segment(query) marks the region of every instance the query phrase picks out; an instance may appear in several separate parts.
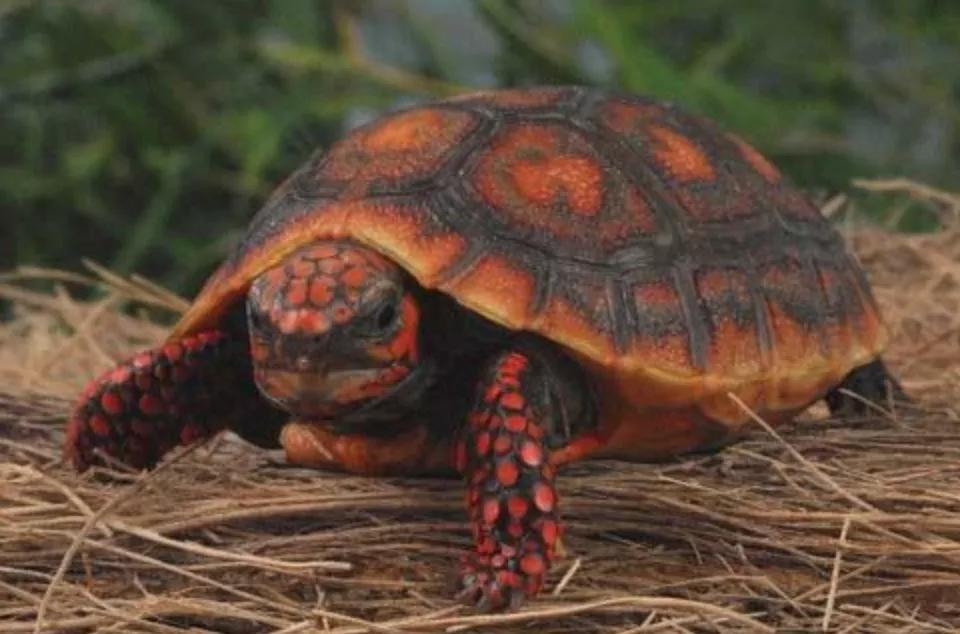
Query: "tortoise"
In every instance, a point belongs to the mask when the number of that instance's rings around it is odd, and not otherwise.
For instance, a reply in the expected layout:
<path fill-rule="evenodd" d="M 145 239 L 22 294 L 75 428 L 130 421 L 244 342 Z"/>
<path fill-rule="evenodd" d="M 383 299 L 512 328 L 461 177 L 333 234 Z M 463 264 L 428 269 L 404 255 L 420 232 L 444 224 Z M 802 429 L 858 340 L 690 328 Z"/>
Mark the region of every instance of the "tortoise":
<path fill-rule="evenodd" d="M 80 471 L 108 456 L 137 468 L 151 468 L 169 449 L 229 429 L 258 446 L 283 448 L 290 463 L 367 474 L 461 474 L 474 544 L 461 563 L 461 595 L 483 609 L 509 608 L 537 594 L 556 555 L 561 531 L 556 484 L 558 469 L 576 460 L 603 457 L 647 462 L 720 447 L 742 435 L 753 412 L 774 423 L 788 419 L 823 397 L 833 413 L 864 414 L 867 404 L 903 395 L 880 357 L 888 336 L 864 273 L 830 224 L 766 158 L 740 138 L 667 102 L 580 87 L 545 87 L 475 93 L 401 110 L 359 128 L 290 176 L 253 218 L 242 242 L 205 285 L 163 345 L 133 356 L 86 387 L 68 422 L 65 453 Z"/>

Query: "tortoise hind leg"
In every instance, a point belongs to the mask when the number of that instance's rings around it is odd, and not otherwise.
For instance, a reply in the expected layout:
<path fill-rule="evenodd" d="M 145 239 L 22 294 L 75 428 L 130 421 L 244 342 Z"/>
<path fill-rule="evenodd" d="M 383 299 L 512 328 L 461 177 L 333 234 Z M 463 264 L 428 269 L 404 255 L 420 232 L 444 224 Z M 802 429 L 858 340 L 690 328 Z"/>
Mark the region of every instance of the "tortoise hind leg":
<path fill-rule="evenodd" d="M 211 436 L 230 424 L 243 437 L 257 444 L 268 444 L 271 428 L 274 445 L 279 434 L 279 421 L 274 421 L 277 415 L 260 399 L 253 382 L 245 340 L 217 330 L 210 330 L 137 354 L 90 383 L 75 406 L 67 426 L 64 454 L 80 472 L 100 461 L 97 451 L 135 468 L 151 468 L 167 452 L 178 444 L 184 445 Z"/>
<path fill-rule="evenodd" d="M 886 408 L 890 400 L 908 402 L 908 397 L 899 383 L 888 370 L 882 360 L 878 359 L 852 370 L 839 385 L 826 394 L 825 400 L 833 416 L 864 416 L 876 411 L 867 402 Z M 859 396 L 852 396 L 849 392 Z"/>

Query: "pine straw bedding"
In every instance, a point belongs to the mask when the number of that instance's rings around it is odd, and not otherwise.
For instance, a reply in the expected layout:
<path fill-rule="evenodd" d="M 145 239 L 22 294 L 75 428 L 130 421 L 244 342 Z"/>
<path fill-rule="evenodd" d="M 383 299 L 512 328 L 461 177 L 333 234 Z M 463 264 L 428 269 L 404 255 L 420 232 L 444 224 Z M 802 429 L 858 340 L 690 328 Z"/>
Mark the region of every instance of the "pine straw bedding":
<path fill-rule="evenodd" d="M 760 423 L 746 441 L 715 455 L 700 455 L 662 465 L 599 462 L 575 467 L 560 480 L 567 527 L 566 554 L 551 576 L 544 596 L 513 615 L 476 615 L 451 600 L 452 573 L 461 550 L 469 545 L 458 483 L 443 480 L 369 479 L 284 467 L 278 456 L 256 450 L 229 436 L 181 453 L 150 474 L 103 470 L 78 477 L 59 460 L 64 413 L 83 382 L 113 359 L 160 339 L 159 313 L 182 309 L 183 301 L 140 280 L 111 279 L 108 273 L 87 276 L 24 269 L 0 279 L 0 297 L 13 303 L 14 319 L 0 325 L 0 632 L 537 632 L 820 631 L 836 632 L 955 631 L 960 628 L 960 228 L 912 238 L 862 230 L 851 235 L 895 334 L 890 363 L 919 402 L 865 420 L 828 421 L 822 408 L 775 432 Z M 65 289 L 107 277 L 108 294 L 93 303 L 74 301 Z M 913 194 L 960 210 L 960 202 L 914 189 Z M 31 278 L 57 279 L 54 292 L 36 291 Z M 118 312 L 133 301 L 140 313 Z"/>

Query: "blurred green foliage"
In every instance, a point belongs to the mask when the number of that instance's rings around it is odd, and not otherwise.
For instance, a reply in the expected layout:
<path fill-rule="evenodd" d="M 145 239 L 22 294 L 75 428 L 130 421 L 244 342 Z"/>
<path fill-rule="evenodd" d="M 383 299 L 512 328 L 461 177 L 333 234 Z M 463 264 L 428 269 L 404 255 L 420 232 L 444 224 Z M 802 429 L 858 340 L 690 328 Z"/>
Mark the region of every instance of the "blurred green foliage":
<path fill-rule="evenodd" d="M 826 192 L 846 189 L 851 178 L 903 175 L 950 187 L 960 167 L 960 4 L 951 0 L 777 0 L 689 0 L 685 2 L 565 0 L 392 1 L 252 0 L 0 0 L 0 270 L 21 262 L 75 268 L 88 256 L 122 273 L 137 271 L 187 294 L 193 291 L 221 258 L 273 186 L 316 149 L 328 146 L 348 129 L 391 108 L 473 87 L 576 83 L 615 87 L 677 101 L 750 138 L 803 186 Z M 924 219 L 907 214 L 902 226 L 915 229 Z"/>

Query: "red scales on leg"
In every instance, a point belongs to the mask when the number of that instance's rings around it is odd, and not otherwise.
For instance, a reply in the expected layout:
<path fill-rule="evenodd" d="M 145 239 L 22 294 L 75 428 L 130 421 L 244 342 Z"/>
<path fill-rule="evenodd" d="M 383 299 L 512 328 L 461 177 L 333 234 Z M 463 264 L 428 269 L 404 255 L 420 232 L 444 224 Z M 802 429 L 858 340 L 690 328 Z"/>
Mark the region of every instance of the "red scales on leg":
<path fill-rule="evenodd" d="M 258 401 L 251 379 L 246 344 L 219 330 L 203 332 L 134 356 L 90 383 L 81 396 L 67 427 L 64 454 L 78 469 L 83 470 L 100 461 L 96 455 L 97 450 L 135 468 L 153 467 L 165 453 L 177 445 L 186 445 L 217 432 L 233 421 Z"/>
<path fill-rule="evenodd" d="M 543 419 L 549 413 L 538 411 L 538 404 L 528 402 L 525 390 L 529 383 L 530 361 L 520 353 L 508 353 L 498 359 L 480 393 L 477 404 L 469 417 L 467 430 L 456 451 L 456 465 L 467 481 L 466 501 L 476 548 L 464 558 L 462 576 L 463 596 L 482 608 L 495 609 L 519 603 L 526 597 L 535 595 L 542 586 L 545 573 L 554 557 L 560 531 L 555 487 L 555 467 L 551 465 L 545 440 L 549 421 Z"/>

